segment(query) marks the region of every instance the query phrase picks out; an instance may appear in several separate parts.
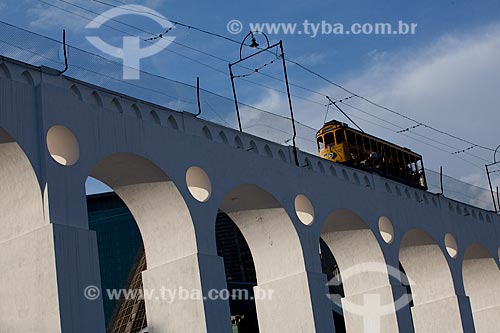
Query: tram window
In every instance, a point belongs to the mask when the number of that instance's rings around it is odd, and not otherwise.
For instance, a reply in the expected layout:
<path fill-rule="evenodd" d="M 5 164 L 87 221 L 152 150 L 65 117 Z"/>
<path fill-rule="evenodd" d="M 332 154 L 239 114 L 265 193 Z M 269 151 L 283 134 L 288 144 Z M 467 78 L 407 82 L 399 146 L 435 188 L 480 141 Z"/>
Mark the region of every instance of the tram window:
<path fill-rule="evenodd" d="M 318 148 L 319 149 L 321 150 L 324 149 L 323 137 L 321 136 L 320 136 L 317 138 Z"/>
<path fill-rule="evenodd" d="M 354 133 L 348 130 L 346 131 L 347 143 L 350 145 L 356 145 L 356 141 Z"/>
<path fill-rule="evenodd" d="M 380 156 L 383 161 L 385 161 L 387 157 L 386 147 L 385 145 L 380 143 L 378 146 Z"/>
<path fill-rule="evenodd" d="M 324 139 L 324 143 L 326 147 L 329 147 L 334 145 L 335 144 L 334 139 L 334 135 L 331 131 L 330 133 L 325 134 Z"/>
<path fill-rule="evenodd" d="M 367 137 L 363 137 L 363 144 L 365 151 L 369 151 L 370 150 L 370 146 L 369 139 Z"/>
<path fill-rule="evenodd" d="M 345 142 L 345 136 L 344 131 L 342 128 L 341 130 L 337 130 L 335 133 L 336 140 L 336 144 L 341 144 Z"/>
<path fill-rule="evenodd" d="M 361 150 L 363 147 L 362 138 L 359 134 L 355 134 L 355 136 L 356 146 Z"/>

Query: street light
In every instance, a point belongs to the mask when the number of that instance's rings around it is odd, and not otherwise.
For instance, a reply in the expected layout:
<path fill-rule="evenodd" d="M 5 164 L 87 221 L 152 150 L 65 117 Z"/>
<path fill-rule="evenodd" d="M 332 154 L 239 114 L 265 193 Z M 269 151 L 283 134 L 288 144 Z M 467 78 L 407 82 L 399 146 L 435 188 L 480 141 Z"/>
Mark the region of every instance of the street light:
<path fill-rule="evenodd" d="M 265 33 L 257 31 L 250 31 L 242 41 L 240 45 L 239 60 L 229 64 L 229 69 L 231 81 L 237 116 L 239 131 L 242 132 L 242 127 L 236 91 L 235 84 L 235 76 L 232 67 L 246 60 L 256 56 L 271 49 L 279 47 L 280 53 L 279 57 L 282 61 L 284 76 L 288 98 L 293 134 L 292 140 L 293 142 L 293 148 L 296 165 L 299 166 L 298 153 L 296 145 L 296 137 L 297 135 L 292 104 L 285 59 L 283 44 L 282 39 L 277 43 L 270 45 L 268 37 Z M 247 38 L 251 38 L 251 42 L 249 46 L 253 49 L 257 51 L 245 57 L 244 58 L 242 52 Z M 259 35 L 264 37 L 267 46 L 265 48 L 259 47 L 261 45 L 257 42 L 256 35 Z"/>
<path fill-rule="evenodd" d="M 498 213 L 500 209 L 500 201 L 498 195 L 498 186 L 497 189 L 497 199 L 496 201 L 491 181 L 489 167 L 497 164 L 500 163 L 500 161 L 496 161 L 496 154 L 499 149 L 500 149 L 500 145 L 498 145 L 494 152 L 494 162 L 489 164 L 485 164 L 487 175 L 487 176 L 493 201 L 494 205 L 495 212 Z M 497 200 L 499 205 L 498 210 L 497 207 Z M 495 172 L 497 171 L 492 171 Z"/>
<path fill-rule="evenodd" d="M 494 152 L 494 163 L 498 163 L 496 160 L 496 154 L 500 147 L 500 145 L 498 145 Z"/>
<path fill-rule="evenodd" d="M 245 43 L 248 38 L 251 37 L 251 42 L 249 46 L 253 49 L 257 49 L 260 45 L 257 41 L 255 36 L 256 34 L 261 35 L 265 38 L 267 45 L 267 49 L 273 48 L 270 45 L 269 40 L 266 34 L 262 32 L 256 31 L 250 31 L 245 37 L 242 41 L 240 45 L 240 50 L 239 54 L 240 56 L 240 60 L 242 60 L 243 59 L 242 54 L 243 46 L 245 46 Z M 249 57 L 255 55 L 257 54 L 254 54 Z"/>

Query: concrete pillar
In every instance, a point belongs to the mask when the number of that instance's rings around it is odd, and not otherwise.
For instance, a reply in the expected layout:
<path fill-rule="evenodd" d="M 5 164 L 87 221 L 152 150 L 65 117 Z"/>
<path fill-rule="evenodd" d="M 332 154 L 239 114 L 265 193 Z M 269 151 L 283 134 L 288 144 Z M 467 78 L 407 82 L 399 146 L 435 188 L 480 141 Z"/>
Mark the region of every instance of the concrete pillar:
<path fill-rule="evenodd" d="M 51 224 L 54 243 L 55 267 L 49 266 L 45 268 L 57 272 L 57 286 L 59 313 L 61 324 L 61 332 L 82 332 L 104 332 L 104 315 L 101 297 L 105 297 L 105 291 L 100 290 L 101 286 L 97 242 L 95 232 L 74 227 L 55 224 Z"/>
<path fill-rule="evenodd" d="M 182 332 L 213 332 L 230 333 L 230 325 L 229 309 L 227 299 L 218 297 L 220 292 L 227 289 L 224 277 L 223 262 L 222 257 L 198 254 L 194 254 L 187 257 L 152 268 L 143 272 L 143 284 L 145 295 L 151 294 L 145 298 L 146 310 L 149 330 L 153 333 Z"/>
<path fill-rule="evenodd" d="M 474 332 L 469 309 L 468 298 L 456 294 L 454 282 L 448 263 L 441 249 L 427 233 L 414 228 L 403 237 L 399 254 L 400 261 L 410 281 L 414 305 L 411 309 L 415 333 L 426 332 Z"/>
<path fill-rule="evenodd" d="M 332 253 L 339 267 L 345 296 L 342 300 L 342 305 L 347 332 L 399 332 L 398 323 L 392 288 L 390 283 L 389 274 L 395 275 L 394 268 L 388 267 L 379 244 L 372 231 L 360 217 L 348 210 L 338 210 L 328 216 L 323 226 L 321 237 Z M 395 270 L 399 275 L 399 269 Z"/>
<path fill-rule="evenodd" d="M 216 253 L 214 225 L 217 209 L 191 200 L 191 210 L 173 180 L 168 177 L 162 169 L 149 160 L 136 155 L 119 153 L 111 155 L 100 162 L 92 172 L 93 176 L 109 185 L 120 197 L 130 210 L 139 227 L 144 244 L 147 268 L 143 275 L 143 283 L 148 327 L 152 333 L 173 332 L 191 332 L 195 333 L 212 332 L 229 333 L 231 329 L 228 300 L 220 299 L 211 300 L 209 293 L 212 289 L 219 291 L 226 289 L 226 284 L 223 261 Z"/>
<path fill-rule="evenodd" d="M 5 268 L 0 276 L 0 325 L 2 332 L 74 332 L 79 333 L 104 332 L 104 316 L 100 291 L 100 280 L 95 233 L 84 229 L 54 224 L 48 224 L 14 239 L 0 243 L 0 252 L 7 255 L 0 256 L 0 265 Z"/>
<path fill-rule="evenodd" d="M 260 332 L 334 332 L 331 306 L 327 297 L 326 279 L 324 275 L 319 273 L 303 272 L 293 275 L 272 281 L 259 283 L 254 289 L 256 297 L 262 296 L 262 299 L 256 299 L 256 303 Z"/>
<path fill-rule="evenodd" d="M 459 298 L 456 296 L 452 296 L 421 304 L 415 304 L 415 306 L 411 308 L 414 324 L 415 332 L 437 333 L 442 332 L 473 332 L 473 330 L 467 330 L 463 327 L 460 313 Z"/>
<path fill-rule="evenodd" d="M 412 296 L 408 294 L 406 287 L 402 286 L 399 281 L 395 283 L 397 284 L 391 283 L 393 293 L 393 297 L 396 309 L 396 316 L 399 328 L 407 333 L 413 333 L 414 331 L 412 316 L 411 311 L 409 298 Z"/>
<path fill-rule="evenodd" d="M 334 332 L 332 309 L 330 302 L 326 296 L 328 292 L 326 277 L 319 271 L 309 270 L 308 260 L 316 260 L 319 268 L 319 253 L 317 243 L 313 248 L 305 249 L 288 214 L 278 201 L 269 193 L 254 185 L 241 185 L 227 194 L 221 206 L 222 210 L 226 212 L 239 228 L 245 238 L 252 253 L 256 271 L 258 287 L 254 288 L 256 295 L 272 295 L 272 299 L 266 298 L 256 300 L 257 313 L 260 332 L 295 332 L 299 333 L 316 332 Z"/>
<path fill-rule="evenodd" d="M 495 261 L 486 249 L 478 244 L 474 244 L 466 250 L 462 265 L 464 289 L 469 299 L 475 328 L 478 333 L 496 332 L 500 326 L 500 271 Z"/>
<path fill-rule="evenodd" d="M 391 287 L 387 285 L 372 290 L 368 290 L 358 294 L 348 295 L 341 300 L 347 332 L 371 332 L 375 333 L 398 332 L 398 324 L 394 315 L 395 311 L 393 300 L 393 295 Z"/>
<path fill-rule="evenodd" d="M 3 268 L 0 277 L 0 331 L 5 332 L 74 332 L 78 333 L 97 332 L 104 332 L 104 318 L 101 297 L 91 301 L 85 297 L 84 290 L 89 286 L 100 287 L 100 279 L 95 234 L 83 228 L 87 213 L 78 208 L 78 202 L 82 201 L 79 207 L 84 207 L 85 196 L 83 192 L 68 191 L 63 182 L 59 182 L 59 186 L 54 186 L 53 196 L 49 199 L 48 186 L 43 198 L 40 183 L 25 154 L 9 135 L 0 130 L 0 212 L 0 254 L 0 264 Z M 56 167 L 53 171 L 54 175 L 60 174 L 61 170 Z M 78 177 L 65 184 L 78 182 Z M 44 141 L 39 145 L 44 149 Z M 42 176 L 46 174 L 38 170 Z M 92 293 L 91 298 L 98 294 Z"/>
<path fill-rule="evenodd" d="M 74 332 L 79 333 L 104 332 L 104 317 L 101 297 L 91 301 L 85 297 L 85 289 L 90 286 L 101 287 L 97 257 L 97 246 L 94 233 L 86 230 L 50 224 L 19 237 L 0 244 L 0 252 L 7 255 L 0 256 L 0 265 L 5 268 L 0 276 L 0 300 L 0 325 L 2 332 Z M 91 297 L 95 296 L 100 292 L 92 288 Z"/>

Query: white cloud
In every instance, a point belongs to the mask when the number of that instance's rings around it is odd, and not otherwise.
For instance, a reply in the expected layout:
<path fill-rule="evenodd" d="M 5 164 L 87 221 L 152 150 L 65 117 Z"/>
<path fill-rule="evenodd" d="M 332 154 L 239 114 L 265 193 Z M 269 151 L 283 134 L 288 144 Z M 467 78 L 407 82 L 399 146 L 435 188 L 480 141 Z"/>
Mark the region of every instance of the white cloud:
<path fill-rule="evenodd" d="M 404 111 L 411 116 L 434 123 L 438 123 L 446 127 L 455 129 L 455 133 L 467 135 L 473 138 L 485 132 L 484 125 L 492 129 L 496 127 L 490 120 L 500 120 L 498 89 L 500 82 L 500 61 L 500 25 L 489 27 L 466 36 L 449 36 L 442 38 L 426 49 L 396 54 L 378 53 L 373 59 L 371 67 L 363 73 L 345 84 L 349 87 L 382 103 Z M 483 138 L 491 143 L 491 137 Z"/>
<path fill-rule="evenodd" d="M 393 53 L 382 50 L 374 50 L 367 55 L 370 65 L 365 70 L 352 75 L 352 79 L 344 81 L 344 86 L 377 102 L 399 111 L 409 116 L 474 142 L 495 148 L 500 142 L 497 127 L 500 122 L 500 99 L 497 94 L 500 83 L 500 25 L 493 25 L 462 35 L 450 35 L 442 37 L 427 46 L 417 50 L 405 50 Z M 484 161 L 477 159 L 466 154 L 452 155 L 409 138 L 402 134 L 396 133 L 396 128 L 369 115 L 344 107 L 359 124 L 368 132 L 421 153 L 424 157 L 425 165 L 436 171 L 442 164 L 445 173 L 460 179 L 468 175 L 476 175 L 467 180 L 484 187 L 485 182 Z M 293 102 L 296 119 L 316 129 L 323 124 L 326 108 L 294 97 Z M 251 104 L 280 115 L 289 116 L 288 102 L 285 95 L 269 91 L 253 96 L 259 96 L 258 100 L 251 101 Z M 415 133 L 422 135 L 417 140 L 426 142 L 450 152 L 456 149 L 440 145 L 443 143 L 461 149 L 468 148 L 467 144 L 436 133 L 424 128 L 417 128 L 409 134 L 415 137 Z M 413 125 L 411 122 L 358 100 L 352 98 L 349 102 L 381 118 L 405 127 Z M 257 122 L 276 127 L 281 121 L 254 115 L 252 119 L 242 118 L 247 122 Z M 346 93 L 327 86 L 318 90 L 326 95 L 339 98 L 348 97 Z M 476 148 L 468 152 L 491 161 L 493 153 Z M 337 110 L 331 107 L 328 119 L 335 118 L 348 122 Z M 326 99 L 316 95 L 304 96 L 321 104 L 326 103 Z M 382 129 L 358 118 L 360 117 L 381 124 L 389 129 Z M 310 137 L 314 141 L 314 133 L 305 129 L 302 136 Z M 427 142 L 426 137 L 434 138 L 437 142 Z M 293 86 L 294 94 L 299 92 Z"/>
<path fill-rule="evenodd" d="M 327 53 L 325 52 L 311 52 L 302 55 L 294 59 L 296 61 L 306 66 L 312 66 L 316 65 L 321 64 L 326 60 L 327 60 Z"/>
<path fill-rule="evenodd" d="M 91 13 L 81 10 L 70 5 L 58 2 L 52 4 L 63 9 L 61 9 L 41 3 L 34 3 L 30 1 L 27 3 L 30 4 L 30 9 L 27 10 L 27 13 L 32 19 L 29 26 L 33 29 L 44 30 L 50 30 L 55 28 L 60 29 L 66 29 L 72 31 L 80 31 L 90 21 L 84 18 L 85 17 L 92 19 L 95 15 Z M 72 14 L 68 12 L 78 13 L 76 14 L 83 16 L 83 17 Z"/>
<path fill-rule="evenodd" d="M 102 13 L 112 7 L 96 2 L 83 3 L 77 0 L 69 1 L 77 6 L 74 6 L 59 1 L 49 0 L 46 1 L 54 6 L 40 3 L 33 0 L 26 0 L 28 9 L 27 13 L 32 19 L 30 27 L 34 29 L 38 29 L 49 30 L 54 28 L 71 30 L 79 32 L 97 15 L 91 12 Z M 160 0 L 147 0 L 143 1 L 135 0 L 124 0 L 122 3 L 139 4 L 156 10 L 165 3 Z M 85 10 L 77 7 L 88 9 Z M 108 3 L 114 4 L 112 1 Z"/>
<path fill-rule="evenodd" d="M 500 80 L 500 24 L 485 27 L 464 35 L 449 35 L 422 49 L 391 53 L 375 50 L 369 53 L 370 64 L 368 68 L 345 83 L 348 88 L 386 106 L 399 111 L 409 116 L 477 143 L 495 148 L 500 142 L 500 135 L 497 134 L 500 121 L 500 99 L 498 93 Z M 452 156 L 407 139 L 400 135 L 392 134 L 392 138 L 424 154 L 428 166 L 435 168 L 445 164 L 445 172 L 452 173 L 456 176 L 479 172 L 462 161 Z M 431 131 L 419 128 L 415 132 L 461 149 L 467 148 L 467 144 L 437 134 Z M 365 103 L 360 103 L 364 109 L 397 123 L 412 125 L 397 116 L 373 107 Z M 492 153 L 476 148 L 469 152 L 487 159 L 492 159 Z M 465 154 L 455 156 L 466 158 L 484 169 L 484 162 Z M 365 123 L 366 127 L 379 133 L 380 129 Z M 453 148 L 441 147 L 452 152 Z M 354 114 L 360 114 L 349 109 Z"/>

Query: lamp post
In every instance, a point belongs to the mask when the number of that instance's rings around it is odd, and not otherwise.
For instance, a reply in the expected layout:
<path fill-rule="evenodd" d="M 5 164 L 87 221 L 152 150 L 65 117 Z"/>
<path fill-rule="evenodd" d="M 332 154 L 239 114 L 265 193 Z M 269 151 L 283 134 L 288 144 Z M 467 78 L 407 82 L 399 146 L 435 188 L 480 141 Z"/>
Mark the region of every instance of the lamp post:
<path fill-rule="evenodd" d="M 489 167 L 497 164 L 500 163 L 500 161 L 497 161 L 496 158 L 496 154 L 499 149 L 500 149 L 500 145 L 498 145 L 494 152 L 494 159 L 493 157 L 494 162 L 489 164 L 487 164 L 485 165 L 487 174 L 488 182 L 489 182 L 490 190 L 492 197 L 494 205 L 495 212 L 498 213 L 500 208 L 500 207 L 498 207 L 497 209 L 497 201 L 499 201 L 498 195 L 498 191 L 497 194 L 497 200 L 495 200 L 495 197 L 492 185 L 491 180 L 490 174 Z M 500 202 L 498 202 L 498 205 L 500 206 Z"/>
<path fill-rule="evenodd" d="M 229 64 L 229 69 L 237 116 L 239 129 L 242 133 L 242 127 L 235 85 L 235 79 L 236 77 L 233 72 L 233 66 L 267 51 L 274 48 L 279 48 L 283 68 L 289 107 L 293 133 L 292 139 L 295 162 L 298 167 L 299 163 L 298 158 L 298 153 L 296 145 L 296 137 L 297 135 L 292 104 L 285 58 L 282 39 L 277 43 L 270 45 L 268 37 L 265 33 L 257 31 L 250 31 L 241 42 L 239 53 L 239 60 Z M 245 57 L 244 58 L 242 53 L 245 42 L 249 38 L 251 38 L 251 42 L 249 46 L 254 50 L 258 49 L 259 50 Z M 256 39 L 256 35 L 260 35 L 263 36 L 266 42 L 266 47 L 262 48 Z"/>

